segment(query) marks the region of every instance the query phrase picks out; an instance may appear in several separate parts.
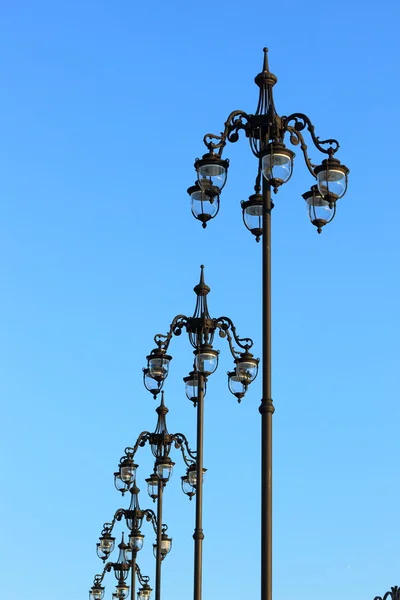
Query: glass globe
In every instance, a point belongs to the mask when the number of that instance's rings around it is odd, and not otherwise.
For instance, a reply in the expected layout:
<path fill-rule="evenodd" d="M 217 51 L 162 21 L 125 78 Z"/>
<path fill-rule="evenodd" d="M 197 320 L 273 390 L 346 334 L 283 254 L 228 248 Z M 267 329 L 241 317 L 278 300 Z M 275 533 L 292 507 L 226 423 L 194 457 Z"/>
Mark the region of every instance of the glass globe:
<path fill-rule="evenodd" d="M 347 189 L 347 181 L 349 170 L 346 166 L 340 164 L 339 160 L 330 157 L 330 158 L 323 160 L 321 165 L 315 168 L 314 171 L 317 177 L 318 190 L 322 196 L 333 195 L 338 199 L 344 196 Z"/>
<path fill-rule="evenodd" d="M 287 149 L 283 143 L 279 142 L 271 142 L 268 146 L 266 152 L 262 158 L 262 171 L 265 178 L 270 181 L 276 187 L 281 185 L 290 179 L 293 169 L 293 159 L 295 155 L 291 150 Z"/>
<path fill-rule="evenodd" d="M 240 358 L 236 359 L 236 371 L 237 377 L 247 385 L 251 383 L 256 378 L 258 370 L 258 361 L 250 352 L 246 351 L 240 355 Z"/>
<path fill-rule="evenodd" d="M 199 350 L 194 352 L 195 356 L 195 364 L 196 370 L 200 372 L 206 376 L 210 375 L 216 371 L 218 364 L 218 351 L 214 350 L 211 345 L 207 344 L 202 344 Z"/>

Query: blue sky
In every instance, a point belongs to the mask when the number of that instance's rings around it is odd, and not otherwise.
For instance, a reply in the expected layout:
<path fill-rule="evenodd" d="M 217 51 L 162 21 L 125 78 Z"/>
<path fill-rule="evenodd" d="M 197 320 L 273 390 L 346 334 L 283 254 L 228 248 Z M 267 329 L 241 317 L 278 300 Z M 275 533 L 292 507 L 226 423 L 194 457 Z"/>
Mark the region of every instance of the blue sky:
<path fill-rule="evenodd" d="M 0 193 L 1 329 L 0 362 L 3 405 L 0 437 L 3 485 L 0 504 L 2 518 L 1 581 L 4 597 L 15 596 L 15 586 L 42 600 L 84 597 L 101 565 L 94 548 L 102 526 L 122 504 L 111 478 L 125 447 L 135 441 L 140 431 L 156 426 L 155 403 L 142 385 L 142 370 L 155 333 L 166 331 L 175 313 L 193 313 L 200 264 L 205 263 L 211 314 L 231 316 L 241 335 L 254 337 L 256 354 L 260 355 L 260 249 L 242 224 L 240 202 L 252 193 L 256 165 L 245 140 L 226 149 L 231 165 L 219 215 L 204 232 L 191 215 L 186 188 L 194 182 L 193 160 L 203 153 L 203 134 L 220 131 L 231 110 L 255 111 L 258 91 L 252 79 L 261 70 L 263 45 L 270 48 L 270 69 L 279 77 L 274 99 L 279 113 L 306 112 L 322 138 L 335 137 L 341 142 L 339 157 L 351 170 L 348 194 L 340 202 L 335 220 L 319 237 L 309 223 L 302 195 L 312 183 L 298 150 L 293 178 L 277 194 L 273 218 L 273 322 L 274 472 L 274 600 L 369 599 L 399 582 L 399 385 L 399 204 L 397 200 L 399 9 L 395 1 L 319 3 L 211 2 L 63 2 L 17 0 L 3 5 L 0 26 Z M 205 420 L 204 597 L 259 595 L 259 404 L 261 380 L 256 381 L 239 407 L 227 389 L 225 372 L 232 367 L 228 349 L 220 339 L 221 365 L 208 384 Z M 177 467 L 166 492 L 165 518 L 175 543 L 164 564 L 164 593 L 185 600 L 191 595 L 194 505 L 179 491 L 183 468 L 176 454 Z M 171 372 L 165 388 L 170 431 L 183 431 L 194 442 L 195 411 L 185 398 L 182 378 L 191 368 L 191 349 L 184 336 L 173 340 Z M 152 468 L 148 448 L 138 456 L 142 507 L 148 506 L 143 481 Z M 144 572 L 153 575 L 150 529 L 139 561 Z M 111 574 L 106 582 L 109 599 L 114 582 Z"/>

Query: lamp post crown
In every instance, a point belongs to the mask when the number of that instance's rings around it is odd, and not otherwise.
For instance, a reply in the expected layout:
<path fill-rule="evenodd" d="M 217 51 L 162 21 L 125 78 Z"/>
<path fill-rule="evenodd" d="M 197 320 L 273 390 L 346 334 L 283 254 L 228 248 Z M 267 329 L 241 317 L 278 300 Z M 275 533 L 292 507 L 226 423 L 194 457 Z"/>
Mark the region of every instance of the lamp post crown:
<path fill-rule="evenodd" d="M 200 280 L 198 284 L 193 288 L 197 296 L 206 296 L 211 291 L 209 286 L 205 283 L 204 276 L 204 265 L 201 265 L 200 268 L 201 269 Z"/>

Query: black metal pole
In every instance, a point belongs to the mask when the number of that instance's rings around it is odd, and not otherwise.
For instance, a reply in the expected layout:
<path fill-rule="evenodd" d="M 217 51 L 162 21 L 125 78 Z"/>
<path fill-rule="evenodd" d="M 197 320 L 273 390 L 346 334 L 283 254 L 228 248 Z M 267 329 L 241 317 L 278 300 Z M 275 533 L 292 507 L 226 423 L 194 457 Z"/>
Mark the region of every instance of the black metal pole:
<path fill-rule="evenodd" d="M 131 600 L 135 600 L 135 590 L 136 570 L 136 563 L 137 553 L 136 551 L 132 549 L 131 573 Z"/>
<path fill-rule="evenodd" d="M 204 408 L 204 376 L 198 373 L 198 390 L 197 413 L 197 444 L 196 467 L 196 507 L 195 528 L 193 536 L 194 542 L 194 600 L 201 600 L 202 594 L 202 544 L 204 537 L 202 526 L 203 476 L 203 430 Z"/>
<path fill-rule="evenodd" d="M 271 216 L 272 206 L 270 184 L 263 177 L 263 224 L 262 247 L 262 374 L 262 400 L 259 410 L 261 414 L 262 425 L 261 432 L 261 600 L 272 600 L 272 417 L 274 409 L 271 393 Z"/>
<path fill-rule="evenodd" d="M 157 529 L 156 552 L 156 563 L 155 592 L 155 600 L 160 600 L 161 594 L 161 551 L 162 529 L 162 512 L 163 490 L 163 481 L 159 478 L 158 485 L 157 512 Z"/>

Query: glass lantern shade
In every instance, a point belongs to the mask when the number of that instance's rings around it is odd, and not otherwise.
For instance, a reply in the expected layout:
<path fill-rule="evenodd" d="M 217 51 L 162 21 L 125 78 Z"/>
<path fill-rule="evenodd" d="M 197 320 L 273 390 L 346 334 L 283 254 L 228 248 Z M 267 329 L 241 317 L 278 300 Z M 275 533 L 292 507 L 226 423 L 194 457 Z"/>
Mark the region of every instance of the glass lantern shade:
<path fill-rule="evenodd" d="M 120 462 L 119 469 L 120 480 L 126 484 L 130 484 L 135 480 L 136 470 L 138 465 L 133 462 L 128 456 Z"/>
<path fill-rule="evenodd" d="M 151 596 L 152 588 L 150 588 L 148 584 L 144 584 L 138 591 L 137 596 L 138 596 L 138 600 L 149 600 L 150 596 Z"/>
<path fill-rule="evenodd" d="M 197 467 L 194 463 L 194 465 L 192 465 L 188 468 L 187 475 L 189 484 L 193 487 L 196 487 L 197 481 Z"/>
<path fill-rule="evenodd" d="M 114 548 L 115 544 L 115 538 L 108 533 L 102 535 L 99 539 L 99 543 L 97 543 L 97 555 L 102 559 L 106 559 L 112 552 Z"/>
<path fill-rule="evenodd" d="M 197 173 L 199 186 L 204 192 L 209 193 L 211 188 L 216 188 L 218 191 L 216 195 L 219 195 L 223 188 L 226 182 L 229 163 L 229 161 L 221 159 L 219 155 L 212 152 L 204 154 L 202 158 L 196 160 L 194 165 Z"/>
<path fill-rule="evenodd" d="M 185 383 L 185 390 L 187 398 L 193 402 L 195 406 L 198 400 L 199 386 L 198 375 L 198 371 L 191 371 L 187 377 L 183 378 L 183 380 Z M 206 393 L 206 383 L 207 382 L 203 381 L 203 398 Z"/>
<path fill-rule="evenodd" d="M 168 537 L 166 533 L 163 533 L 161 537 L 161 547 L 160 545 L 161 560 L 170 552 L 172 545 L 172 539 Z M 153 552 L 155 557 L 157 557 L 157 543 L 153 544 Z"/>
<path fill-rule="evenodd" d="M 241 201 L 242 208 L 243 220 L 246 227 L 256 238 L 258 242 L 263 232 L 263 199 L 261 194 L 254 194 L 250 196 L 248 201 Z"/>
<path fill-rule="evenodd" d="M 171 356 L 165 354 L 165 352 L 159 348 L 157 348 L 152 351 L 150 355 L 146 357 L 148 361 L 148 365 L 149 375 L 158 382 L 163 381 L 167 377 L 169 368 L 169 363 L 172 358 Z"/>
<path fill-rule="evenodd" d="M 243 382 L 246 386 L 253 382 L 257 375 L 258 371 L 258 359 L 255 359 L 253 355 L 247 351 L 240 355 L 240 358 L 235 359 L 236 367 L 236 373 L 239 380 Z"/>
<path fill-rule="evenodd" d="M 120 581 L 116 587 L 115 593 L 115 597 L 120 600 L 124 600 L 124 599 L 128 598 L 129 592 L 129 586 L 126 585 L 124 581 Z"/>
<path fill-rule="evenodd" d="M 150 477 L 146 479 L 147 487 L 148 485 L 148 493 L 154 502 L 158 497 L 158 493 L 159 479 L 156 474 L 153 473 Z"/>
<path fill-rule="evenodd" d="M 122 496 L 123 495 L 129 490 L 129 486 L 125 482 L 121 480 L 120 476 L 120 472 L 119 471 L 114 473 L 114 484 L 116 489 L 121 492 Z"/>
<path fill-rule="evenodd" d="M 208 221 L 215 217 L 218 213 L 220 204 L 219 199 L 219 189 L 212 186 L 206 180 L 202 184 L 206 190 L 208 184 L 208 191 L 204 191 L 197 182 L 194 186 L 189 187 L 187 191 L 191 198 L 191 210 L 194 217 L 202 222 L 203 229 L 205 228 Z"/>
<path fill-rule="evenodd" d="M 238 377 L 236 371 L 231 371 L 233 372 L 228 372 L 228 385 L 229 389 L 233 395 L 237 398 L 238 402 L 243 398 L 247 390 L 247 386 L 242 379 Z"/>
<path fill-rule="evenodd" d="M 168 537 L 165 533 L 162 534 L 161 545 L 161 555 L 164 556 L 170 552 L 172 545 L 172 539 Z"/>
<path fill-rule="evenodd" d="M 320 193 L 318 188 L 315 184 L 309 191 L 302 195 L 308 206 L 308 215 L 311 222 L 316 228 L 317 226 L 318 233 L 321 233 L 322 228 L 333 220 L 336 212 L 336 197 L 331 194 L 327 194 L 324 198 Z"/>
<path fill-rule="evenodd" d="M 216 370 L 218 365 L 218 356 L 219 352 L 213 349 L 210 344 L 202 344 L 199 350 L 194 351 L 195 357 L 195 366 L 197 370 L 201 373 L 206 376 L 213 374 Z"/>
<path fill-rule="evenodd" d="M 92 600 L 102 600 L 104 596 L 105 588 L 98 583 L 95 583 L 92 587 L 89 592 L 89 599 Z"/>
<path fill-rule="evenodd" d="M 181 477 L 181 483 L 182 491 L 189 497 L 190 501 L 195 494 L 195 490 L 189 481 L 188 475 L 186 474 L 186 475 Z"/>
<path fill-rule="evenodd" d="M 144 535 L 137 528 L 130 533 L 129 538 L 129 546 L 132 550 L 137 552 L 141 550 L 143 546 L 144 540 Z"/>
<path fill-rule="evenodd" d="M 164 482 L 168 482 L 172 474 L 174 463 L 169 457 L 163 457 L 156 460 L 155 468 L 155 472 L 158 478 Z"/>
<path fill-rule="evenodd" d="M 340 164 L 339 160 L 330 157 L 330 158 L 323 160 L 321 165 L 315 168 L 314 172 L 317 178 L 318 190 L 322 196 L 333 195 L 338 199 L 344 196 L 347 189 L 347 184 L 349 169 L 345 166 Z"/>
<path fill-rule="evenodd" d="M 293 161 L 295 154 L 291 150 L 287 149 L 283 143 L 279 142 L 271 142 L 268 146 L 266 152 L 262 158 L 262 171 L 264 176 L 274 187 L 278 187 L 289 180 L 292 174 L 293 168 Z"/>
<path fill-rule="evenodd" d="M 162 387 L 163 383 L 163 381 L 158 381 L 151 376 L 150 371 L 148 368 L 144 368 L 146 369 L 143 369 L 144 377 L 144 386 L 153 396 L 155 400 Z"/>

